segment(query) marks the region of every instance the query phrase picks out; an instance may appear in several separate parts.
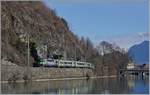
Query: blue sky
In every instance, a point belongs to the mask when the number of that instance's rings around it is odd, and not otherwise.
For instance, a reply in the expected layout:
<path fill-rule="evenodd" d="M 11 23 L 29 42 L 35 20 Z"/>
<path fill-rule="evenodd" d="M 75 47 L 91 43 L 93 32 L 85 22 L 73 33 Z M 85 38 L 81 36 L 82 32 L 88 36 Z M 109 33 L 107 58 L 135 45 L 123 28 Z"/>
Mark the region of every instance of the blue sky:
<path fill-rule="evenodd" d="M 122 38 L 125 40 L 126 37 L 131 37 L 139 34 L 148 32 L 148 0 L 44 0 L 44 3 L 49 7 L 56 10 L 57 15 L 66 19 L 69 24 L 71 30 L 80 37 L 82 36 L 87 37 L 88 37 L 95 43 L 97 43 L 103 40 L 110 41 L 123 39 Z M 126 42 L 123 47 L 128 47 Z M 118 42 L 116 41 L 117 44 L 121 44 L 120 41 Z"/>

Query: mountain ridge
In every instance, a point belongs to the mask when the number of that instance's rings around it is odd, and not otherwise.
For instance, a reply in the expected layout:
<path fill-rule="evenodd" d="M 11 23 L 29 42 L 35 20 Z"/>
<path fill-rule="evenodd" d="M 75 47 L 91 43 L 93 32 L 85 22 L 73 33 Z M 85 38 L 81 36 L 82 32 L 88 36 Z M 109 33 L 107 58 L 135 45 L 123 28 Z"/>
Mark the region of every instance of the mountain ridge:
<path fill-rule="evenodd" d="M 143 41 L 142 43 L 133 45 L 129 50 L 128 53 L 131 58 L 132 56 L 132 59 L 135 63 L 140 64 L 148 64 L 149 62 L 149 41 L 147 40 Z"/>

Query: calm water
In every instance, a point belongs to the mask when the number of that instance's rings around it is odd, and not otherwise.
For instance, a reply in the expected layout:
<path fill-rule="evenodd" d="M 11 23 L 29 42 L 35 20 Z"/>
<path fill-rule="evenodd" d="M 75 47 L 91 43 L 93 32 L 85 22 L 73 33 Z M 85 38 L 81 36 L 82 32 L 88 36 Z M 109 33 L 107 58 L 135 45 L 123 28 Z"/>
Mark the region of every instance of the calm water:
<path fill-rule="evenodd" d="M 10 93 L 8 94 L 15 93 L 19 93 L 23 94 L 24 93 L 38 94 L 42 93 L 41 94 L 51 93 L 49 94 L 72 94 L 70 93 L 79 94 L 101 94 L 106 93 L 119 94 L 123 93 L 128 94 L 128 93 L 137 94 L 137 93 L 144 94 L 148 94 L 149 92 L 149 79 L 147 78 L 129 77 L 127 78 L 108 78 L 100 79 L 78 80 L 64 80 L 50 81 L 40 82 L 24 83 L 18 83 L 6 84 L 6 83 L 1 85 L 2 91 L 2 93 Z"/>

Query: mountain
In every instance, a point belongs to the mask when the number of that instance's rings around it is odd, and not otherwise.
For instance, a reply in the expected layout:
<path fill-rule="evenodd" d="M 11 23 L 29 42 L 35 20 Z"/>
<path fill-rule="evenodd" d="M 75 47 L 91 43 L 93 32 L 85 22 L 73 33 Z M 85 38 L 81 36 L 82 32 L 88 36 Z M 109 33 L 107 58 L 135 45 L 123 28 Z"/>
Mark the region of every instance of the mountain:
<path fill-rule="evenodd" d="M 81 59 L 86 59 L 84 58 L 91 59 L 88 57 L 90 57 L 96 54 L 96 52 L 94 48 L 88 43 L 91 41 L 84 39 L 80 39 L 71 31 L 67 22 L 64 18 L 58 16 L 54 10 L 50 8 L 48 8 L 40 1 L 24 1 L 22 2 L 18 1 L 12 2 L 14 1 L 2 1 L 1 4 L 1 31 L 2 49 L 1 47 L 2 53 L 1 58 L 4 59 L 8 60 L 18 65 L 23 65 L 23 66 L 27 64 L 27 59 L 28 35 L 29 37 L 29 42 L 31 43 L 35 43 L 37 47 L 37 51 L 39 55 L 40 56 L 45 57 L 48 55 L 50 56 L 57 53 L 57 54 L 66 55 L 68 60 L 69 60 L 76 56 L 76 58 Z M 30 55 L 30 63 L 34 63 L 34 58 Z"/>
<path fill-rule="evenodd" d="M 138 64 L 142 64 L 147 63 L 145 64 L 149 63 L 149 41 L 143 41 L 142 43 L 135 45 L 130 48 L 128 52 L 129 56 L 133 59 L 134 62 Z"/>

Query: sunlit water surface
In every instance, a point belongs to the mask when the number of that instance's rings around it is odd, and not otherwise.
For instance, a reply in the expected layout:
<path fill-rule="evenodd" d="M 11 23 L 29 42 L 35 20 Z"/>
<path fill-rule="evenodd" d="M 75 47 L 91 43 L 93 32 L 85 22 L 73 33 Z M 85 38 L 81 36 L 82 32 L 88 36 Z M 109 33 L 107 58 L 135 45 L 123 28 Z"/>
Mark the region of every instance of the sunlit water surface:
<path fill-rule="evenodd" d="M 9 84 L 5 83 L 1 84 L 2 93 L 12 94 L 12 93 L 16 94 L 18 93 L 22 94 L 26 93 L 35 94 L 48 94 L 46 93 L 55 94 L 100 94 L 105 93 L 110 94 L 108 93 L 115 94 L 129 94 L 127 93 L 136 94 L 138 93 L 143 94 L 148 94 L 149 92 L 149 81 L 148 77 L 146 78 L 133 77 L 130 77 L 126 78 L 101 78 L 93 79 L 85 80 L 87 79 L 79 80 L 55 80 L 39 82 L 21 83 L 13 83 Z"/>

